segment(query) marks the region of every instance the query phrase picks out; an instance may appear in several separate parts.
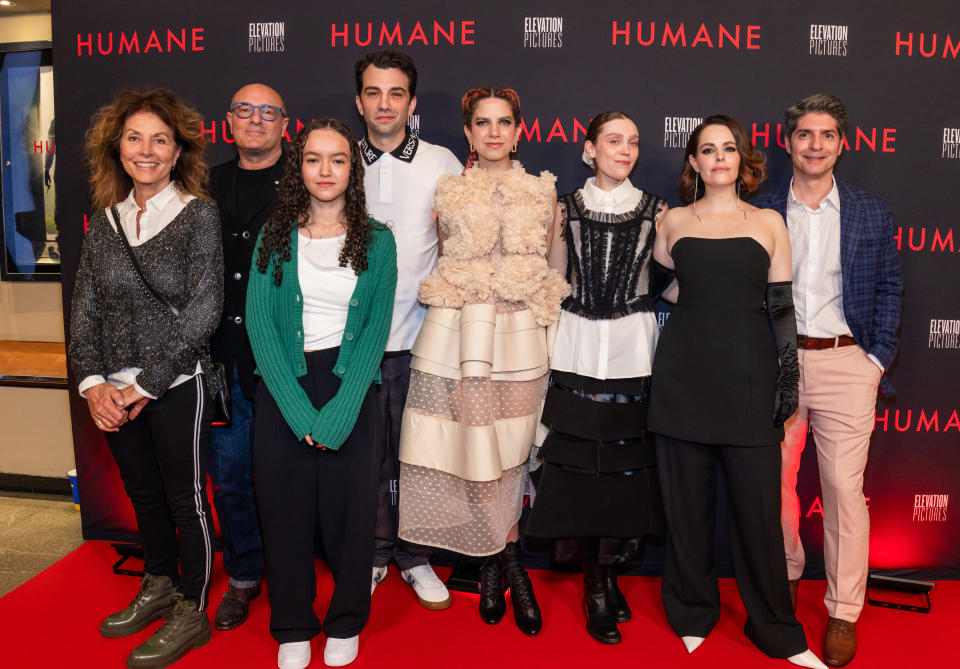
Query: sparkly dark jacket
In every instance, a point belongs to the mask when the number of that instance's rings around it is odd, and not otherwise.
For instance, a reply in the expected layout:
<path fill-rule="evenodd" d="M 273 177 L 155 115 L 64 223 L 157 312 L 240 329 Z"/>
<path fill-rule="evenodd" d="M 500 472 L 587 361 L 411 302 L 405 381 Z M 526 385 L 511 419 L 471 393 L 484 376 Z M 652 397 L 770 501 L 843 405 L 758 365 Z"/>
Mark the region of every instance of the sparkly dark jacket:
<path fill-rule="evenodd" d="M 69 355 L 71 369 L 77 383 L 92 375 L 107 376 L 124 368 L 136 367 L 143 370 L 137 377 L 138 386 L 160 398 L 178 376 L 193 374 L 198 360 L 205 372 L 210 368 L 209 340 L 219 321 L 223 302 L 223 267 L 221 237 L 217 208 L 213 202 L 198 198 L 190 201 L 175 219 L 155 236 L 132 250 L 152 288 L 177 308 L 177 316 L 151 295 L 139 277 L 124 248 L 118 232 L 110 225 L 103 209 L 94 215 L 85 237 L 71 305 Z M 214 375 L 206 374 L 208 389 L 217 391 Z"/>

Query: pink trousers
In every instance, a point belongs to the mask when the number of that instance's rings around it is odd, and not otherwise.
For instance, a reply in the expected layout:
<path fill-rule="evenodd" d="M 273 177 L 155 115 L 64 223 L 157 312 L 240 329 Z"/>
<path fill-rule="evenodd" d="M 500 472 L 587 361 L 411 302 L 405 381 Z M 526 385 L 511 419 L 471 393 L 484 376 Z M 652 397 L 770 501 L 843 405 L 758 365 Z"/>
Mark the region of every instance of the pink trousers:
<path fill-rule="evenodd" d="M 863 491 L 863 480 L 874 423 L 877 389 L 882 372 L 858 345 L 821 350 L 799 350 L 800 394 L 798 411 L 785 423 L 785 439 L 782 445 L 782 524 L 789 579 L 799 579 L 803 571 L 805 558 L 799 535 L 800 508 L 797 492 L 797 475 L 809 428 L 816 444 L 823 510 L 824 556 L 828 585 L 824 600 L 829 616 L 856 623 L 863 606 L 868 569 L 869 515 Z"/>

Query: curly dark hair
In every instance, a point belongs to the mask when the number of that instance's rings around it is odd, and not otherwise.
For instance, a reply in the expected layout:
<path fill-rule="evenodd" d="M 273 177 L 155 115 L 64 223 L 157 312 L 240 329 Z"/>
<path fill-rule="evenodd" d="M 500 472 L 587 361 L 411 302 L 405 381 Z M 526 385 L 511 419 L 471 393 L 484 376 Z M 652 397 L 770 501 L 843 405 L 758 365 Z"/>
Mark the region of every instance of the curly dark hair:
<path fill-rule="evenodd" d="M 277 202 L 264 227 L 256 266 L 261 273 L 265 273 L 272 259 L 276 259 L 273 270 L 274 283 L 281 286 L 284 264 L 291 259 L 290 243 L 292 230 L 297 226 L 304 227 L 309 221 L 310 195 L 304 184 L 301 171 L 305 144 L 310 134 L 318 129 L 331 129 L 342 135 L 347 141 L 350 148 L 350 175 L 345 197 L 345 205 L 341 215 L 346 225 L 346 239 L 339 256 L 339 266 L 346 267 L 348 262 L 358 276 L 367 269 L 367 250 L 372 238 L 371 223 L 368 217 L 364 187 L 364 165 L 360 153 L 357 149 L 357 139 L 348 126 L 336 119 L 313 120 L 301 130 L 288 153 L 279 185 Z"/>
<path fill-rule="evenodd" d="M 181 191 L 202 198 L 207 198 L 208 169 L 204 153 L 205 139 L 202 130 L 202 116 L 167 89 L 158 88 L 120 89 L 110 103 L 99 108 L 92 117 L 90 126 L 85 135 L 85 157 L 90 173 L 91 203 L 95 210 L 105 208 L 126 198 L 134 184 L 123 168 L 120 159 L 120 140 L 126 119 L 139 112 L 151 112 L 173 130 L 175 143 L 182 150 L 177 164 L 169 175 Z"/>
<path fill-rule="evenodd" d="M 707 117 L 693 130 L 686 147 L 683 160 L 683 168 L 678 184 L 678 190 L 682 203 L 689 204 L 703 195 L 706 189 L 703 182 L 696 179 L 696 174 L 689 161 L 689 157 L 696 154 L 699 147 L 699 137 L 704 128 L 714 125 L 726 126 L 733 135 L 740 158 L 739 174 L 737 180 L 742 198 L 755 191 L 766 178 L 766 158 L 762 151 L 752 145 L 743 127 L 735 119 L 726 115 L 718 114 Z"/>

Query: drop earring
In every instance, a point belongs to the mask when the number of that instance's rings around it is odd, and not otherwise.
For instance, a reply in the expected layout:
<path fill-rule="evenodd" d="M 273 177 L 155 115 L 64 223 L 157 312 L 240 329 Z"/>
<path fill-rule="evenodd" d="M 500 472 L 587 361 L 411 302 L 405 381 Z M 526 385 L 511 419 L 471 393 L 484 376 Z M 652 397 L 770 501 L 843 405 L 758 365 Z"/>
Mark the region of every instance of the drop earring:
<path fill-rule="evenodd" d="M 692 212 L 695 217 L 702 223 L 702 219 L 697 215 L 696 208 L 696 202 L 698 197 L 699 185 L 699 172 L 695 172 L 695 180 L 694 199 L 692 205 Z"/>
<path fill-rule="evenodd" d="M 517 153 L 518 151 L 519 140 L 517 139 L 513 148 L 513 153 Z"/>

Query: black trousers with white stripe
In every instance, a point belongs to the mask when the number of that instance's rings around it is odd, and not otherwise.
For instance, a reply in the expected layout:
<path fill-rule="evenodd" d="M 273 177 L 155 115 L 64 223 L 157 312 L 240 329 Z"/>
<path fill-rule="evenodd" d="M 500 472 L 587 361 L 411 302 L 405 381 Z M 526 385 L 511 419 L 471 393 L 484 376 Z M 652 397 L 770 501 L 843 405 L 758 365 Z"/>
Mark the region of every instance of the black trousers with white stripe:
<path fill-rule="evenodd" d="M 195 601 L 203 611 L 208 601 L 213 553 L 212 520 L 205 487 L 208 447 L 212 406 L 201 374 L 169 390 L 159 399 L 148 402 L 139 417 L 122 426 L 118 432 L 106 434 L 107 442 L 116 461 L 127 493 L 133 505 L 145 558 L 145 571 L 150 574 L 170 576 L 185 599 Z"/>

